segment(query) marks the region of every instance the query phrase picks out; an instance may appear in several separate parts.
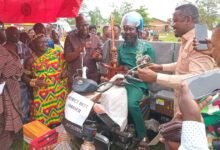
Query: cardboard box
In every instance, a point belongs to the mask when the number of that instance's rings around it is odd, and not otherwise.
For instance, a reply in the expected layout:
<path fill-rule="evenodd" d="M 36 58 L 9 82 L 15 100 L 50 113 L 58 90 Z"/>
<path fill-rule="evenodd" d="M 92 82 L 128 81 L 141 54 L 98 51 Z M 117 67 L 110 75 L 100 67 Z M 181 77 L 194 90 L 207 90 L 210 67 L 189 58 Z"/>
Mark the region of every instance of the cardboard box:
<path fill-rule="evenodd" d="M 28 139 L 32 140 L 41 136 L 50 131 L 51 129 L 47 127 L 47 126 L 43 124 L 39 121 L 35 120 L 36 121 L 33 121 L 29 123 L 23 125 L 23 131 L 24 137 L 28 138 Z"/>

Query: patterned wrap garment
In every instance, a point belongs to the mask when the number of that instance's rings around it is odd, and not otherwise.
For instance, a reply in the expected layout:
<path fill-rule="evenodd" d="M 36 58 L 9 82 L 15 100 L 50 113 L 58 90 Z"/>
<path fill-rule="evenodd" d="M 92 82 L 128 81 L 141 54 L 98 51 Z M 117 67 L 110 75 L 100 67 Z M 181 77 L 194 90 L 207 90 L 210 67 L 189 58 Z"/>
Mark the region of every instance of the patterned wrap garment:
<path fill-rule="evenodd" d="M 23 69 L 21 63 L 20 65 L 20 61 L 19 56 L 15 57 L 6 49 L 1 46 L 0 47 L 0 82 L 6 82 L 3 92 L 0 96 L 0 114 L 1 120 L 4 118 L 3 125 L 5 131 L 11 131 L 15 133 L 19 131 L 22 127 L 21 114 L 21 110 L 20 106 L 21 101 L 20 88 L 19 81 L 22 74 Z"/>
<path fill-rule="evenodd" d="M 65 79 L 61 79 L 61 74 L 62 72 L 65 68 L 65 64 L 64 57 L 62 51 L 55 49 L 49 49 L 41 56 L 36 58 L 32 66 L 32 70 L 33 76 L 34 79 L 41 80 L 47 83 L 49 87 L 41 87 L 33 88 L 33 93 L 34 99 L 32 105 L 32 115 L 33 119 L 36 119 L 48 126 L 55 124 L 57 124 L 61 122 L 64 114 L 64 110 L 65 100 L 67 96 L 68 93 L 66 83 L 67 85 L 67 80 Z"/>

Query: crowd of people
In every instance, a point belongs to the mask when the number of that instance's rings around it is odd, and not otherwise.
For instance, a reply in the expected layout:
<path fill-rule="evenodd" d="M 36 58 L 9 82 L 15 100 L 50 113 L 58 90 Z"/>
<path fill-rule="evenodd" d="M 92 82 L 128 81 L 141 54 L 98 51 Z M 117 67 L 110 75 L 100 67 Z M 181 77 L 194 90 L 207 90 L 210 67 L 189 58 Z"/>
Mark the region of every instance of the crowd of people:
<path fill-rule="evenodd" d="M 220 67 L 220 46 L 219 42 L 220 32 L 220 26 L 217 26 L 213 32 L 208 51 L 211 52 L 203 53 L 197 50 L 193 43 L 195 35 L 195 24 L 199 23 L 199 16 L 197 8 L 191 4 L 185 4 L 176 8 L 173 17 L 173 27 L 175 36 L 181 38 L 181 45 L 177 62 L 170 64 L 154 64 L 155 54 L 154 50 L 147 40 L 149 35 L 148 31 L 143 30 L 143 18 L 138 12 L 129 12 L 123 16 L 121 26 L 117 25 L 112 26 L 106 25 L 102 29 L 103 35 L 98 34 L 96 26 L 90 25 L 84 14 L 80 14 L 75 18 L 76 28 L 68 33 L 63 46 L 59 39 L 59 34 L 53 29 L 47 30 L 42 23 L 36 23 L 33 28 L 25 32 L 20 32 L 17 28 L 13 27 L 4 28 L 4 24 L 0 22 L 0 84 L 4 90 L 0 94 L 0 144 L 4 150 L 9 149 L 13 142 L 15 135 L 22 129 L 22 124 L 27 123 L 33 120 L 38 120 L 47 126 L 53 128 L 61 124 L 64 114 L 64 107 L 66 98 L 71 89 L 74 77 L 79 74 L 82 65 L 87 66 L 87 77 L 99 83 L 101 82 L 101 76 L 106 76 L 99 71 L 99 65 L 103 60 L 103 45 L 107 41 L 112 38 L 112 28 L 114 28 L 114 39 L 124 41 L 117 48 L 117 65 L 126 69 L 131 69 L 137 65 L 137 60 L 145 55 L 149 55 L 152 63 L 149 67 L 136 70 L 137 75 L 143 82 L 130 79 L 129 83 L 133 83 L 136 87 L 130 85 L 126 85 L 128 100 L 128 112 L 134 125 L 136 133 L 136 137 L 141 147 L 147 147 L 146 131 L 144 123 L 144 119 L 139 104 L 142 99 L 143 95 L 148 95 L 148 83 L 156 82 L 161 85 L 171 87 L 175 90 L 175 114 L 180 114 L 183 122 L 181 140 L 176 149 L 195 149 L 197 150 L 208 149 L 204 125 L 202 121 L 198 104 L 190 98 L 187 85 L 182 80 L 197 74 L 216 68 L 216 63 Z M 172 143 L 165 139 L 166 146 L 173 147 Z M 165 71 L 173 72 L 173 75 L 159 73 Z M 187 129 L 196 129 L 197 133 L 187 131 Z M 202 103 L 206 106 L 210 98 Z"/>

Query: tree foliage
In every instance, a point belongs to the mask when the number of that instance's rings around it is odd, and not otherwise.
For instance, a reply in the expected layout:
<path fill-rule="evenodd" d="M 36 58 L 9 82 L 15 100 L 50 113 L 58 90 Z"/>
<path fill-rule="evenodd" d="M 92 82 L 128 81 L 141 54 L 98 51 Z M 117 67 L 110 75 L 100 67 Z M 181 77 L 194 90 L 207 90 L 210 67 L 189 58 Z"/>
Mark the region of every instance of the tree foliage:
<path fill-rule="evenodd" d="M 89 11 L 88 15 L 90 18 L 90 22 L 93 26 L 94 25 L 98 26 L 103 23 L 103 18 L 101 14 L 100 10 L 97 6 L 93 11 Z"/>
<path fill-rule="evenodd" d="M 210 29 L 212 29 L 219 17 L 218 12 L 220 4 L 220 0 L 197 0 L 196 3 L 196 4 L 198 7 L 200 15 L 200 20 L 202 23 L 206 23 Z"/>
<path fill-rule="evenodd" d="M 123 2 L 121 6 L 120 7 L 119 13 L 120 12 L 122 16 L 127 13 L 133 10 L 132 4 L 128 2 Z"/>
<path fill-rule="evenodd" d="M 141 7 L 135 10 L 139 13 L 140 13 L 143 18 L 144 21 L 144 25 L 147 26 L 152 19 L 150 17 L 149 19 L 149 14 L 147 12 L 147 8 L 144 6 L 139 6 Z"/>
<path fill-rule="evenodd" d="M 114 17 L 115 24 L 116 24 L 120 25 L 122 17 L 123 16 L 119 13 L 121 12 L 116 9 L 114 9 L 114 12 L 113 10 L 112 14 Z"/>
<path fill-rule="evenodd" d="M 128 12 L 132 11 L 133 9 L 132 4 L 127 2 L 123 2 L 121 6 L 119 7 L 117 7 L 113 10 L 112 15 L 113 15 L 115 20 L 115 24 L 116 24 L 120 25 L 123 15 L 127 13 Z"/>
<path fill-rule="evenodd" d="M 147 25 L 151 19 L 150 17 L 149 19 L 149 13 L 148 15 L 147 8 L 144 6 L 140 6 L 139 8 L 135 9 L 133 8 L 131 3 L 127 2 L 125 2 L 119 7 L 121 8 L 115 8 L 113 12 L 114 13 L 112 13 L 115 18 L 115 22 L 118 24 L 120 24 L 122 19 L 123 15 L 129 12 L 134 10 L 135 11 L 136 11 L 142 15 L 144 21 L 144 25 Z"/>
<path fill-rule="evenodd" d="M 116 24 L 120 25 L 123 15 L 129 12 L 134 10 L 140 13 L 142 16 L 144 20 L 144 25 L 146 25 L 148 24 L 150 20 L 149 15 L 147 11 L 147 8 L 143 6 L 138 7 L 140 8 L 134 9 L 132 4 L 128 2 L 124 2 L 118 7 L 115 6 L 115 8 L 111 14 L 114 16 L 115 24 Z M 103 18 L 102 14 L 101 13 L 99 8 L 97 7 L 93 10 L 88 10 L 86 3 L 89 0 L 84 0 L 84 1 L 80 9 L 80 12 L 86 14 L 90 19 L 90 23 L 94 25 L 100 26 L 106 24 L 106 23 L 110 23 L 110 15 L 108 19 Z M 71 20 L 68 20 L 68 22 L 75 23 Z"/>
<path fill-rule="evenodd" d="M 219 15 L 220 1 L 220 0 L 195 0 L 195 4 L 197 7 L 199 11 L 200 18 L 200 22 L 202 23 L 206 23 L 208 25 L 209 29 L 212 29 L 218 22 L 219 24 L 220 19 Z M 191 3 L 193 3 L 188 0 L 182 0 L 182 3 L 179 4 Z"/>

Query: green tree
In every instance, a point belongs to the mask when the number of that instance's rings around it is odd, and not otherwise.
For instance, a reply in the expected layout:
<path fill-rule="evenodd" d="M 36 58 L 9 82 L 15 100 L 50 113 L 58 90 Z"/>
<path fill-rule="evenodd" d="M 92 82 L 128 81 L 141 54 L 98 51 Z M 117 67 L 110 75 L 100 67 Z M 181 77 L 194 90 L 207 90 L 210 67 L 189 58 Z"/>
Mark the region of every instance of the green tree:
<path fill-rule="evenodd" d="M 102 24 L 103 20 L 102 22 L 103 18 L 101 14 L 100 10 L 97 6 L 95 9 L 96 10 L 89 11 L 88 15 L 90 18 L 90 23 L 97 26 L 101 24 Z"/>
<path fill-rule="evenodd" d="M 147 13 L 148 9 L 144 6 L 140 6 L 139 8 L 135 9 L 133 8 L 131 3 L 125 2 L 118 8 L 116 7 L 113 11 L 112 15 L 113 15 L 115 19 L 115 23 L 119 24 L 120 25 L 123 15 L 129 12 L 134 10 L 135 11 L 136 11 L 141 14 L 141 17 L 142 15 L 144 22 L 144 24 L 146 27 L 151 20 L 151 18 L 149 16 L 148 11 Z"/>
<path fill-rule="evenodd" d="M 112 13 L 112 14 L 114 17 L 115 24 L 116 24 L 120 25 L 122 17 L 122 16 L 119 10 L 115 9 L 114 9 Z"/>
<path fill-rule="evenodd" d="M 210 29 L 212 29 L 214 25 L 217 21 L 219 17 L 218 12 L 220 4 L 220 0 L 197 0 L 196 3 L 196 4 L 198 7 L 200 15 L 200 20 L 202 23 L 206 23 Z"/>
<path fill-rule="evenodd" d="M 149 19 L 149 14 L 147 12 L 148 9 L 144 6 L 139 6 L 141 7 L 135 10 L 139 13 L 140 13 L 143 18 L 144 22 L 144 25 L 147 26 L 152 19 L 150 17 Z"/>
<path fill-rule="evenodd" d="M 132 11 L 133 9 L 132 4 L 128 2 L 123 2 L 120 7 L 117 7 L 113 10 L 112 15 L 114 16 L 115 24 L 119 24 L 120 25 L 123 15 L 127 13 L 128 12 Z"/>
<path fill-rule="evenodd" d="M 194 3 L 197 7 L 199 11 L 200 18 L 200 22 L 202 23 L 206 23 L 208 25 L 209 29 L 213 29 L 213 28 L 219 21 L 220 20 L 219 17 L 218 11 L 220 7 L 220 0 L 195 0 L 195 3 Z M 191 3 L 193 3 L 188 0 L 181 0 L 183 1 L 179 4 Z"/>
<path fill-rule="evenodd" d="M 123 2 L 121 6 L 120 7 L 119 11 L 121 15 L 122 16 L 127 13 L 133 10 L 133 7 L 131 3 L 127 2 Z"/>
<path fill-rule="evenodd" d="M 83 2 L 81 6 L 80 7 L 80 12 L 87 12 L 88 9 L 86 3 Z"/>
<path fill-rule="evenodd" d="M 215 25 L 215 26 L 219 24 L 220 24 L 220 14 L 216 20 Z"/>

